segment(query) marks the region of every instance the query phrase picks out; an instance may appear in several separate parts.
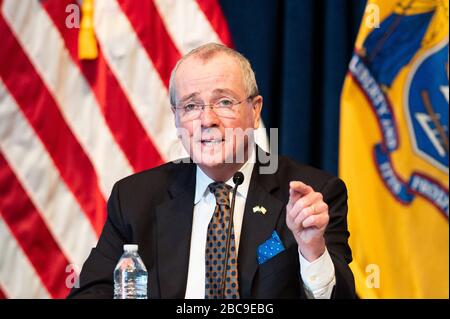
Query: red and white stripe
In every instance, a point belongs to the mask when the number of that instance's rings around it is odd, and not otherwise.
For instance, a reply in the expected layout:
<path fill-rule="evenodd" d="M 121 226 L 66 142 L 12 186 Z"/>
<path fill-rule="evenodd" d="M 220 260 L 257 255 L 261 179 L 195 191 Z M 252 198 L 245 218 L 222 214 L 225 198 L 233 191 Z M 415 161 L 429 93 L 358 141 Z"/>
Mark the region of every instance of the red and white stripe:
<path fill-rule="evenodd" d="M 96 235 L 95 230 L 89 222 L 73 194 L 69 190 L 64 182 L 41 141 L 34 133 L 27 120 L 0 80 L 0 102 L 2 106 L 0 110 L 0 151 L 16 177 L 27 193 L 30 199 L 38 209 L 49 230 L 69 260 L 74 264 L 81 265 L 87 257 L 87 251 L 82 247 L 91 246 L 96 243 Z M 84 235 L 79 237 L 80 232 Z"/>
<path fill-rule="evenodd" d="M 0 247 L 2 254 L 2 261 L 0 264 L 0 280 L 1 284 L 0 289 L 0 300 L 2 297 L 15 298 L 49 298 L 50 295 L 29 259 L 19 245 L 17 241 L 0 214 Z M 13 271 L 10 269 L 20 269 L 20 271 Z M 6 295 L 6 290 L 9 293 Z"/>
<path fill-rule="evenodd" d="M 167 84 L 160 74 L 166 77 L 169 66 L 164 65 L 167 58 L 178 59 L 180 55 L 166 54 L 162 51 L 170 45 L 165 42 L 158 43 L 159 39 L 155 36 L 160 32 L 147 22 L 153 22 L 159 18 L 148 13 L 144 14 L 145 10 L 150 10 L 145 5 L 148 1 L 129 1 L 120 3 L 115 0 L 96 0 L 95 4 L 94 27 L 100 47 L 109 66 L 129 100 L 132 108 L 137 115 L 146 131 L 153 141 L 160 141 L 154 144 L 163 158 L 167 158 L 174 144 L 178 144 L 176 133 L 173 129 L 173 116 L 171 111 L 167 93 Z M 139 37 L 136 28 L 145 36 L 144 43 Z M 148 44 L 148 51 L 142 44 Z M 125 14 L 129 10 L 130 18 Z M 147 35 L 154 31 L 155 35 Z M 122 6 L 126 7 L 124 13 Z"/>
<path fill-rule="evenodd" d="M 73 60 L 66 47 L 63 39 L 45 10 L 36 0 L 27 2 L 11 0 L 5 0 L 3 4 L 2 13 L 33 66 L 54 99 L 65 121 L 73 133 L 92 164 L 95 171 L 98 175 L 99 185 L 104 197 L 107 198 L 112 184 L 119 178 L 132 173 L 132 169 L 122 151 L 115 142 L 110 130 L 106 124 L 94 95 L 90 88 L 88 83 Z M 41 32 L 45 33 L 45 41 L 36 35 L 36 25 L 42 28 Z"/>
<path fill-rule="evenodd" d="M 186 0 L 177 5 L 176 6 L 177 0 L 155 0 L 155 4 L 166 28 L 175 45 L 180 53 L 184 54 L 201 45 L 210 42 L 214 42 L 218 43 L 222 42 L 214 30 L 210 22 L 200 8 L 198 2 L 194 0 Z M 232 43 L 227 43 L 225 44 L 229 45 Z"/>
<path fill-rule="evenodd" d="M 96 242 L 106 217 L 106 201 L 115 180 L 186 154 L 177 138 L 168 96 L 168 85 L 171 71 L 178 59 L 193 48 L 208 42 L 221 42 L 231 46 L 231 39 L 226 23 L 217 0 L 94 0 L 94 28 L 99 48 L 99 57 L 91 61 L 78 60 L 78 29 L 66 27 L 67 5 L 79 3 L 73 0 L 20 1 L 12 0 L 0 0 L 0 32 L 2 39 L 0 73 L 0 298 L 63 298 L 68 292 L 66 266 L 73 263 L 79 269 Z M 267 147 L 267 138 L 263 132 L 258 138 L 263 147 Z"/>

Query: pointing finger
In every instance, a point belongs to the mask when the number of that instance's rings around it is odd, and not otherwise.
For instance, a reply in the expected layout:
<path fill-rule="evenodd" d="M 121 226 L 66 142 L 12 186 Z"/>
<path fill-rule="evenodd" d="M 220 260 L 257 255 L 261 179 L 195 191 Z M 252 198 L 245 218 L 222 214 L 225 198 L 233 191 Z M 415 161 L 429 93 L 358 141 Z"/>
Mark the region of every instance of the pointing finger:
<path fill-rule="evenodd" d="M 305 183 L 298 181 L 291 181 L 289 185 L 291 190 L 293 190 L 303 196 L 308 194 L 311 192 L 313 192 L 313 190 L 310 186 L 305 184 Z"/>

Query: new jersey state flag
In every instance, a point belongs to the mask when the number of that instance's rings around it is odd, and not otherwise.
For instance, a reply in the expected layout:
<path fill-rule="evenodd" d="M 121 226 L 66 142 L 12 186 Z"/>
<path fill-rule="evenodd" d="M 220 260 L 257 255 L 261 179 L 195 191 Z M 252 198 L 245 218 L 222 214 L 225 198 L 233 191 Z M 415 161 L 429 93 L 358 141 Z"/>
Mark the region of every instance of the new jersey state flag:
<path fill-rule="evenodd" d="M 339 173 L 348 186 L 349 200 L 349 212 L 348 219 L 353 259 L 351 266 L 355 276 L 357 292 L 361 298 L 449 298 L 449 226 L 448 222 L 449 204 L 449 70 L 448 59 L 449 1 L 415 0 L 381 0 L 368 2 L 366 12 L 363 18 L 341 97 L 340 148 Z M 378 17 L 380 22 L 378 27 L 373 27 Z"/>

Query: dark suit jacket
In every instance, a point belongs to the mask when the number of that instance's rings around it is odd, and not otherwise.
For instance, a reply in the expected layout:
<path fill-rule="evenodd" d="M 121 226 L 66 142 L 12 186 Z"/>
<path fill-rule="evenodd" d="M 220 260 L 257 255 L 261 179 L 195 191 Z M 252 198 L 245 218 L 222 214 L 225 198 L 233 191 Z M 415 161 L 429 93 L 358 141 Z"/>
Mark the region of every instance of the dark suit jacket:
<path fill-rule="evenodd" d="M 196 165 L 189 163 L 170 163 L 130 176 L 116 183 L 108 202 L 108 217 L 98 243 L 84 264 L 80 277 L 80 288 L 74 288 L 68 297 L 85 298 L 113 298 L 113 271 L 123 251 L 123 244 L 134 243 L 139 245 L 139 253 L 149 273 L 148 282 L 148 297 L 153 298 L 184 298 L 187 280 L 196 174 Z M 351 261 L 351 251 L 347 241 L 349 236 L 346 219 L 347 211 L 347 195 L 344 183 L 339 179 L 316 169 L 299 164 L 285 157 L 279 157 L 279 166 L 276 174 L 266 175 L 259 174 L 260 163 L 256 163 L 252 175 L 245 208 L 238 255 L 238 273 L 240 294 L 241 298 L 306 298 L 300 274 L 298 247 L 292 234 L 286 225 L 285 216 L 289 193 L 289 180 L 301 180 L 323 194 L 325 202 L 329 205 L 330 220 L 325 235 L 327 248 L 335 265 L 336 283 L 332 297 L 337 298 L 355 298 L 354 278 L 348 265 Z M 273 229 L 277 231 L 286 249 L 260 266 L 257 262 L 257 247 L 271 236 Z M 265 215 L 252 213 L 255 205 L 263 206 L 268 210 Z"/>

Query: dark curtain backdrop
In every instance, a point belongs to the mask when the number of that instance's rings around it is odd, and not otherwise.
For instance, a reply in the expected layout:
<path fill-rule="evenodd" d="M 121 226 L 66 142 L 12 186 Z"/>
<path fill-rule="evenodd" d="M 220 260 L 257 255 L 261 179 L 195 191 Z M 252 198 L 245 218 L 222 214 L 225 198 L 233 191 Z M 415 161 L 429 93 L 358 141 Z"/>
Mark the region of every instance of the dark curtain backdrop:
<path fill-rule="evenodd" d="M 366 1 L 362 0 L 219 0 L 228 22 L 235 48 L 244 54 L 251 62 L 255 71 L 260 91 L 264 99 L 263 118 L 266 127 L 279 128 L 279 152 L 299 161 L 337 174 L 338 164 L 339 118 L 340 93 L 364 10 Z"/>

